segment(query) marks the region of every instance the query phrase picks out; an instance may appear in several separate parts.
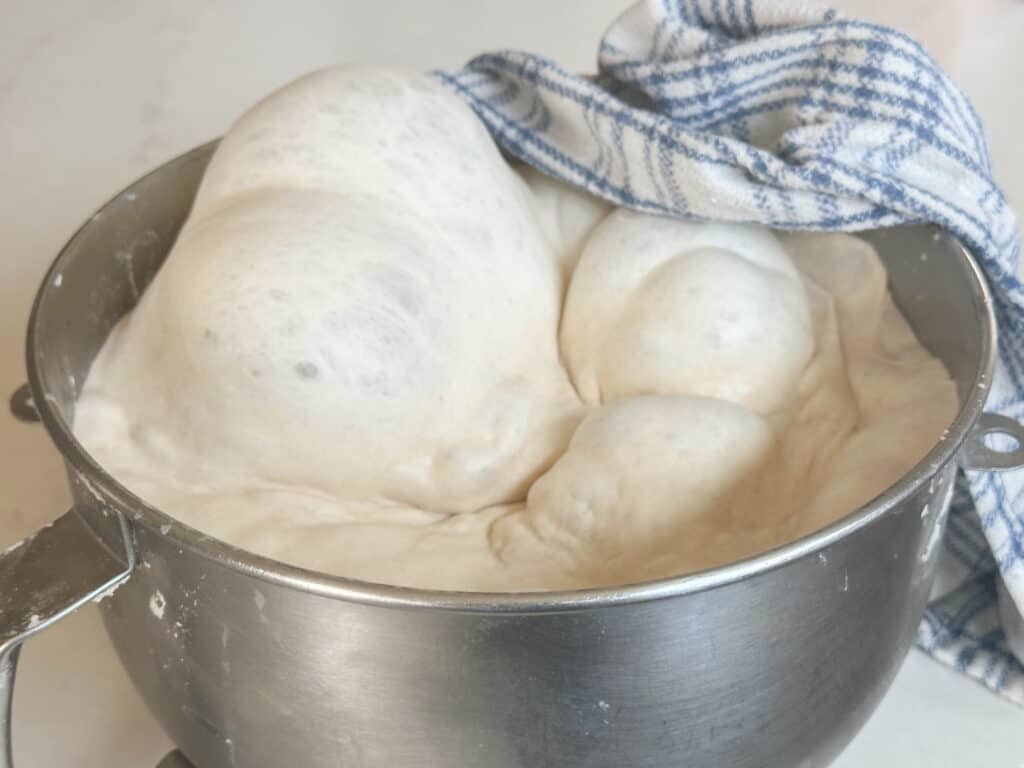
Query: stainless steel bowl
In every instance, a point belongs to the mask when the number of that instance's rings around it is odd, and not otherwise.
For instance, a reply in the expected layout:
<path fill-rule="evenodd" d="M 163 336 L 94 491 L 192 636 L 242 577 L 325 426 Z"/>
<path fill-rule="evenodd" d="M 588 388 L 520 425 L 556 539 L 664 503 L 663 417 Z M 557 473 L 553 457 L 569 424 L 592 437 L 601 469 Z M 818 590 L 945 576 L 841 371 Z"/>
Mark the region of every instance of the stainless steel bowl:
<path fill-rule="evenodd" d="M 498 768 L 552 766 L 759 768 L 826 765 L 858 731 L 889 685 L 912 641 L 928 596 L 958 459 L 975 467 L 1020 465 L 1024 454 L 996 454 L 981 439 L 990 430 L 1024 435 L 1017 423 L 981 415 L 993 362 L 995 329 L 989 294 L 974 261 L 957 243 L 926 226 L 869 233 L 889 268 L 892 291 L 922 341 L 944 361 L 959 386 L 961 409 L 950 431 L 919 465 L 877 499 L 821 532 L 750 560 L 683 577 L 619 588 L 543 594 L 501 595 L 417 591 L 334 578 L 251 555 L 184 526 L 130 493 L 93 461 L 70 432 L 77 392 L 111 327 L 131 308 L 160 265 L 186 215 L 213 146 L 208 144 L 163 166 L 120 194 L 84 225 L 56 260 L 37 295 L 28 333 L 28 374 L 36 411 L 66 461 L 75 507 L 54 524 L 0 557 L 0 704 L 10 696 L 19 643 L 77 606 L 98 596 L 110 637 L 136 686 L 180 750 L 200 768 L 361 767 Z"/>

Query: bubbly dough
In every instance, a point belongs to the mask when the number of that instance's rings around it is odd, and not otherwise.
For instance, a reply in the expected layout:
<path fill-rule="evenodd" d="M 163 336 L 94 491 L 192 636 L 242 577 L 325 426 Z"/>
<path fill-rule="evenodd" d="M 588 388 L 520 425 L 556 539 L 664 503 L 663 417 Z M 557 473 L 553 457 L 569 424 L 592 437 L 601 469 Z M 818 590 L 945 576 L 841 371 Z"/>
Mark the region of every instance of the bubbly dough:
<path fill-rule="evenodd" d="M 535 218 L 528 189 L 503 160 L 483 127 L 460 101 L 427 76 L 356 68 L 317 72 L 270 96 L 234 125 L 211 162 L 188 221 L 169 257 L 136 311 L 114 332 L 90 378 L 90 389 L 101 391 L 139 419 L 134 427 L 145 446 L 166 448 L 165 460 L 195 483 L 263 481 L 312 487 L 345 498 L 372 498 L 447 512 L 468 512 L 524 494 L 530 483 L 563 449 L 579 416 L 579 403 L 559 361 L 556 335 L 563 278 Z"/>
<path fill-rule="evenodd" d="M 883 264 L 867 244 L 845 235 L 777 235 L 762 227 L 689 223 L 618 210 L 529 169 L 511 169 L 468 107 L 427 76 L 372 68 L 338 68 L 306 76 L 267 98 L 239 120 L 218 148 L 178 241 L 137 307 L 116 327 L 93 365 L 77 406 L 75 432 L 93 456 L 130 489 L 183 522 L 254 552 L 313 569 L 367 581 L 446 590 L 527 591 L 630 583 L 713 566 L 755 554 L 831 523 L 874 497 L 913 466 L 939 438 L 957 411 L 956 389 L 940 363 L 923 350 L 889 298 Z"/>
<path fill-rule="evenodd" d="M 813 335 L 805 293 L 797 273 L 782 247 L 767 229 L 750 226 L 690 223 L 620 210 L 610 215 L 591 235 L 574 272 L 566 300 L 560 342 L 577 389 L 589 405 L 638 394 L 683 394 L 716 397 L 740 403 L 763 414 L 781 408 L 791 397 L 796 381 L 813 352 Z"/>
<path fill-rule="evenodd" d="M 932 446 L 942 438 L 956 415 L 958 399 L 955 386 L 941 362 L 922 347 L 888 294 L 886 271 L 874 249 L 862 240 L 846 235 L 788 234 L 785 245 L 813 288 L 830 298 L 842 335 L 830 345 L 842 354 L 842 362 L 834 362 L 832 392 L 843 386 L 837 378 L 845 372 L 847 390 L 844 400 L 852 400 L 857 419 L 852 425 L 839 422 L 837 408 L 809 407 L 803 432 L 789 441 L 806 455 L 811 445 L 827 445 L 826 436 L 815 429 L 828 429 L 838 436 L 823 454 L 830 461 L 819 465 L 814 476 L 813 493 L 800 517 L 799 533 L 808 533 L 834 521 L 838 510 L 857 508 L 873 499 L 907 472 Z M 829 386 L 818 386 L 816 392 L 829 392 Z"/>
<path fill-rule="evenodd" d="M 492 528 L 492 543 L 501 560 L 521 563 L 533 560 L 541 570 L 562 559 L 568 587 L 576 583 L 615 584 L 628 573 L 634 580 L 657 568 L 659 561 L 686 548 L 686 532 L 693 522 L 729 505 L 731 499 L 768 459 L 776 437 L 765 420 L 739 405 L 715 398 L 642 396 L 618 400 L 593 412 L 580 424 L 566 452 L 530 490 L 525 511 L 499 519 Z"/>

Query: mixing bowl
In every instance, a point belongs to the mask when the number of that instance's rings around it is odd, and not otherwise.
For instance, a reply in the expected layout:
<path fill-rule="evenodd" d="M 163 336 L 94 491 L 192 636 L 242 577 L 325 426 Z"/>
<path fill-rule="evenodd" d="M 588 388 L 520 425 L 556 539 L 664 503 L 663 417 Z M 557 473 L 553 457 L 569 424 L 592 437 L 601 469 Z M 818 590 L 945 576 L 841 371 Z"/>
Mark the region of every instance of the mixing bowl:
<path fill-rule="evenodd" d="M 972 258 L 954 241 L 928 226 L 868 233 L 889 268 L 891 291 L 923 343 L 944 362 L 959 386 L 960 409 L 947 434 L 913 470 L 879 497 L 823 531 L 747 561 L 659 582 L 574 592 L 499 595 L 421 591 L 364 583 L 314 573 L 247 553 L 180 524 L 135 496 L 97 465 L 71 434 L 76 396 L 110 329 L 134 305 L 160 265 L 185 217 L 214 145 L 203 146 L 174 160 L 130 187 L 92 217 L 58 256 L 38 293 L 28 329 L 29 391 L 14 398 L 20 412 L 36 411 L 65 460 L 75 506 L 52 525 L 0 556 L 0 706 L 0 733 L 6 733 L 17 651 L 24 640 L 90 599 L 97 599 L 114 646 L 144 700 L 186 757 L 200 768 L 327 768 L 429 768 L 583 766 L 615 768 L 822 766 L 830 762 L 859 729 L 888 687 L 910 646 L 927 601 L 958 462 L 974 469 L 1024 464 L 1024 449 L 999 454 L 982 439 L 993 430 L 1024 438 L 1024 427 L 982 411 L 994 357 L 995 327 L 987 287 Z M 0 765 L 10 768 L 9 750 L 0 748 Z"/>

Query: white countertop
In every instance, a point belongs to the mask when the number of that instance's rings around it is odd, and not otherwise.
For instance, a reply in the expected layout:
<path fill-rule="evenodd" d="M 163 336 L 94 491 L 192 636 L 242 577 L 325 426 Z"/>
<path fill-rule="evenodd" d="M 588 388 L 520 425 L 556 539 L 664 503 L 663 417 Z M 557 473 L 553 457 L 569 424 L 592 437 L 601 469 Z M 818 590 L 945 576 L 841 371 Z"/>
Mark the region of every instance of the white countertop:
<path fill-rule="evenodd" d="M 398 0 L 372 4 L 355 0 L 186 0 L 172 4 L 158 0 L 37 0 L 0 0 L 0 371 L 0 395 L 4 398 L 23 381 L 23 334 L 31 299 L 45 268 L 74 229 L 111 194 L 158 163 L 219 133 L 253 100 L 306 70 L 341 61 L 366 61 L 426 67 L 456 66 L 477 52 L 500 47 L 526 48 L 553 56 L 571 68 L 591 69 L 598 36 L 625 0 L 520 0 L 504 3 L 475 0 Z M 170 746 L 129 685 L 108 644 L 95 609 L 90 607 L 29 643 L 22 657 L 16 696 L 15 753 L 21 767 L 62 765 L 71 768 L 151 768 Z M 872 721 L 838 762 L 839 768 L 898 766 L 1024 768 L 1024 713 L 914 651 Z M 1024 105 L 1024 90 L 1011 80 L 1024 70 L 1024 56 L 1015 49 L 1024 35 L 1024 5 L 990 0 L 849 0 L 838 4 L 894 24 L 906 20 L 963 80 L 989 123 L 997 172 L 1013 199 L 1024 204 L 1024 152 L 1016 148 Z M 3 407 L 0 420 L 0 550 L 61 513 L 69 502 L 61 462 L 40 427 L 16 423 Z M 980 20 L 956 22 L 960 40 L 950 33 L 950 15 L 966 3 L 987 8 Z"/>

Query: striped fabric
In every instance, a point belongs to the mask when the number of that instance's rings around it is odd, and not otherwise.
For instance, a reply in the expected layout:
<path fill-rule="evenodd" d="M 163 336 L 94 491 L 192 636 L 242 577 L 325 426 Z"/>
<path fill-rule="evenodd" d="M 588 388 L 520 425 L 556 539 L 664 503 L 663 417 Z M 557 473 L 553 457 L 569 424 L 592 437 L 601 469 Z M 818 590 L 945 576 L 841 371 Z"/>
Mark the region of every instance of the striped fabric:
<path fill-rule="evenodd" d="M 1024 420 L 1024 289 L 1018 277 L 1019 243 L 1014 217 L 992 179 L 984 133 L 972 106 L 913 39 L 893 30 L 849 19 L 805 3 L 762 0 L 648 0 L 636 3 L 615 21 L 600 44 L 598 78 L 585 79 L 542 57 L 520 52 L 491 53 L 475 58 L 462 71 L 437 75 L 468 103 L 507 151 L 545 172 L 625 207 L 671 216 L 762 223 L 776 228 L 853 231 L 914 222 L 934 222 L 959 237 L 977 256 L 991 281 L 1001 332 L 998 365 L 987 408 Z M 1008 650 L 995 599 L 1000 571 L 1015 605 L 1024 607 L 1024 472 L 1000 473 L 961 473 L 943 553 L 944 594 L 930 605 L 919 635 L 920 648 L 1024 704 L 1024 669 Z"/>

